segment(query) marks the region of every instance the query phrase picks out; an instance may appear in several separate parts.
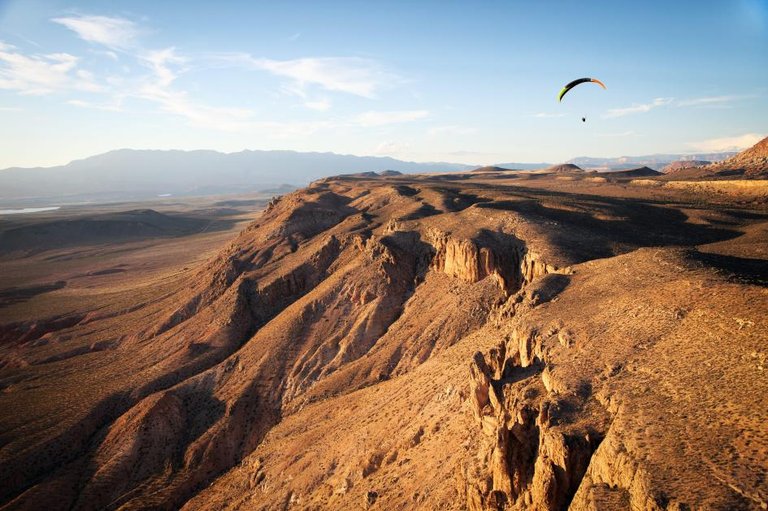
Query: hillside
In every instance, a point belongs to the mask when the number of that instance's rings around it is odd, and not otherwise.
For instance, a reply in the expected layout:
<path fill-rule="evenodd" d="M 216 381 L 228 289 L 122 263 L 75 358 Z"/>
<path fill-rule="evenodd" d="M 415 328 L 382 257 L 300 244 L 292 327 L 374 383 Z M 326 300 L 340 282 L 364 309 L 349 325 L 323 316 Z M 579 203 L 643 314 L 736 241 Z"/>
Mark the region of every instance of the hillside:
<path fill-rule="evenodd" d="M 703 160 L 679 160 L 671 162 L 662 169 L 662 173 L 673 173 L 684 169 L 701 166 L 707 165 L 713 162 Z"/>
<path fill-rule="evenodd" d="M 607 177 L 618 178 L 652 177 L 659 176 L 663 174 L 648 167 L 643 167 L 639 168 L 620 171 L 618 171 L 601 173 L 601 176 Z"/>
<path fill-rule="evenodd" d="M 470 172 L 479 173 L 502 173 L 509 170 L 509 169 L 496 166 L 483 166 L 474 169 Z"/>
<path fill-rule="evenodd" d="M 551 173 L 560 173 L 579 172 L 583 172 L 583 168 L 573 164 L 568 163 L 564 164 L 560 164 L 548 167 L 545 171 Z"/>
<path fill-rule="evenodd" d="M 150 209 L 92 215 L 84 215 L 64 220 L 23 221 L 7 220 L 0 226 L 0 254 L 12 252 L 34 252 L 43 251 L 53 248 L 101 243 L 114 243 L 138 239 L 181 236 L 200 231 L 211 226 L 212 222 L 199 217 L 162 214 Z"/>
<path fill-rule="evenodd" d="M 760 510 L 768 503 L 768 444 L 767 315 L 768 211 L 763 203 L 693 192 L 561 179 L 545 175 L 489 180 L 481 173 L 466 172 L 458 182 L 435 176 L 348 176 L 323 179 L 271 202 L 262 214 L 206 263 L 165 274 L 155 282 L 121 283 L 95 305 L 69 294 L 70 311 L 38 296 L 37 309 L 48 315 L 0 326 L 0 509 L 235 509 L 650 510 Z"/>
<path fill-rule="evenodd" d="M 755 145 L 722 161 L 703 165 L 680 169 L 668 176 L 672 179 L 710 178 L 729 179 L 737 178 L 762 179 L 768 177 L 768 136 Z"/>
<path fill-rule="evenodd" d="M 751 177 L 768 176 L 768 136 L 762 140 L 762 141 L 730 158 L 707 167 L 708 169 L 727 170 L 738 170 L 743 171 L 745 176 Z"/>

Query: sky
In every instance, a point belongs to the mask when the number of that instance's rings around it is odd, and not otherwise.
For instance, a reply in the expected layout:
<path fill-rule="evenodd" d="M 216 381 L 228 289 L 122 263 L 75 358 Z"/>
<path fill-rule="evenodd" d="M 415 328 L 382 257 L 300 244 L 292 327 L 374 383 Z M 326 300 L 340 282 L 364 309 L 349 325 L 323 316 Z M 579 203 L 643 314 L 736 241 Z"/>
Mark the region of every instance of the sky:
<path fill-rule="evenodd" d="M 212 149 L 227 152 L 278 149 L 386 156 L 415 161 L 445 161 L 478 164 L 509 162 L 558 162 L 574 157 L 706 152 L 745 149 L 768 133 L 768 0 L 614 2 L 610 1 L 347 1 L 122 1 L 0 0 L 0 166 L 50 166 L 116 149 Z M 600 78 L 608 90 L 591 83 L 578 86 L 559 103 L 556 96 L 565 83 L 580 77 Z"/>

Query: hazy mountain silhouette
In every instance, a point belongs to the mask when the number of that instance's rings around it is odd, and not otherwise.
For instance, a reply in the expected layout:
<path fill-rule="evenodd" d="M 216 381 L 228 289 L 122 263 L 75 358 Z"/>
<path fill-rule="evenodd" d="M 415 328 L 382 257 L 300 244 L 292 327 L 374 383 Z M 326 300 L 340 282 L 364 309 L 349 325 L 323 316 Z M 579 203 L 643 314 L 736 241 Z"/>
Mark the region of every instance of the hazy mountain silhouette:
<path fill-rule="evenodd" d="M 98 200 L 103 201 L 150 198 L 161 194 L 184 195 L 203 195 L 267 190 L 284 185 L 304 186 L 314 179 L 331 175 L 372 171 L 393 170 L 403 172 L 423 172 L 468 170 L 473 166 L 451 163 L 419 163 L 402 161 L 387 157 L 365 157 L 327 153 L 283 151 L 247 151 L 228 153 L 206 150 L 187 151 L 169 150 L 140 150 L 122 149 L 71 162 L 67 165 L 44 168 L 11 168 L 0 171 L 0 202 L 7 204 L 14 202 L 27 204 L 35 202 Z"/>
<path fill-rule="evenodd" d="M 74 161 L 62 166 L 30 168 L 11 168 L 0 170 L 0 204 L 7 206 L 93 201 L 105 202 L 153 198 L 159 195 L 205 195 L 280 190 L 303 186 L 316 179 L 333 175 L 378 172 L 388 170 L 409 173 L 469 171 L 477 166 L 454 163 L 422 163 L 403 161 L 388 157 L 359 156 L 330 153 L 283 151 L 246 151 L 227 153 L 208 150 L 183 151 L 177 150 L 143 150 L 121 149 Z M 726 158 L 736 153 L 713 153 L 692 155 L 670 154 L 612 158 L 577 157 L 566 162 L 589 169 L 616 170 L 645 166 L 658 170 L 673 161 L 690 159 L 716 161 Z M 547 168 L 549 163 L 498 163 L 496 167 L 523 170 Z"/>
<path fill-rule="evenodd" d="M 648 167 L 654 170 L 660 170 L 671 163 L 676 161 L 703 160 L 714 162 L 726 159 L 736 154 L 735 152 L 722 152 L 718 153 L 676 154 L 658 154 L 634 156 L 624 156 L 612 158 L 592 157 L 588 157 L 584 156 L 571 159 L 566 162 L 578 165 L 583 168 L 588 168 L 606 170 L 616 170 L 631 169 L 644 166 Z"/>
<path fill-rule="evenodd" d="M 499 163 L 492 165 L 503 170 L 532 170 L 545 168 L 550 166 L 552 163 L 529 163 L 511 162 L 506 163 Z"/>

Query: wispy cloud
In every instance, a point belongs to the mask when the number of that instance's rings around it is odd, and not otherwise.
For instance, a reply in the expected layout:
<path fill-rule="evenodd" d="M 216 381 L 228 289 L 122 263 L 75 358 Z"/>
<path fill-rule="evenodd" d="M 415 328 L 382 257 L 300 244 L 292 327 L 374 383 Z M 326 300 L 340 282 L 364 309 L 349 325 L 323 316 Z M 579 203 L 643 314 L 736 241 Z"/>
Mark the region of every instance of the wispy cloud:
<path fill-rule="evenodd" d="M 155 85 L 163 87 L 170 86 L 177 78 L 179 71 L 178 69 L 173 69 L 173 67 L 177 67 L 185 63 L 186 59 L 179 57 L 176 53 L 175 48 L 171 47 L 160 50 L 151 50 L 143 54 L 139 59 L 153 71 L 156 79 Z"/>
<path fill-rule="evenodd" d="M 470 127 L 466 127 L 455 125 L 443 125 L 441 126 L 435 126 L 427 130 L 427 135 L 434 137 L 445 135 L 464 135 L 474 133 L 477 131 L 476 128 Z"/>
<path fill-rule="evenodd" d="M 377 91 L 382 87 L 385 80 L 393 78 L 383 71 L 377 63 L 366 59 L 356 58 L 303 58 L 299 59 L 281 61 L 268 59 L 259 59 L 254 62 L 256 66 L 277 75 L 292 79 L 300 86 L 307 84 L 315 84 L 327 90 L 347 93 L 368 98 L 376 98 Z"/>
<path fill-rule="evenodd" d="M 534 117 L 539 118 L 556 118 L 565 116 L 565 114 L 563 113 L 551 113 L 541 112 L 536 114 L 535 113 Z"/>
<path fill-rule="evenodd" d="M 89 42 L 103 45 L 110 48 L 124 50 L 133 47 L 139 35 L 139 31 L 135 23 L 125 18 L 102 16 L 70 16 L 66 17 L 52 18 L 53 22 L 60 24 L 73 31 L 82 39 Z"/>
<path fill-rule="evenodd" d="M 633 104 L 632 106 L 621 108 L 609 109 L 606 114 L 603 115 L 604 118 L 616 118 L 639 113 L 644 113 L 656 108 L 671 104 L 674 98 L 655 98 L 654 100 L 648 103 L 640 104 Z"/>
<path fill-rule="evenodd" d="M 70 89 L 93 92 L 100 91 L 102 87 L 95 83 L 93 75 L 86 71 L 76 70 L 79 58 L 67 53 L 56 53 L 40 55 L 25 55 L 19 52 L 13 46 L 0 42 L 0 89 L 15 90 L 22 94 L 35 95 L 41 95 L 50 94 L 56 91 Z"/>
<path fill-rule="evenodd" d="M 675 100 L 674 98 L 657 98 L 650 102 L 642 104 L 634 104 L 629 107 L 610 109 L 602 118 L 615 118 L 635 114 L 647 112 L 658 107 L 667 106 L 678 108 L 699 107 L 725 107 L 735 102 L 755 97 L 754 95 L 721 95 L 717 96 L 708 96 L 693 98 Z M 537 117 L 546 115 L 536 114 Z"/>
<path fill-rule="evenodd" d="M 160 50 L 145 51 L 139 59 L 152 73 L 137 90 L 127 93 L 138 98 L 157 103 L 163 111 L 186 118 L 192 125 L 226 131 L 238 131 L 248 127 L 252 114 L 249 109 L 214 107 L 198 103 L 189 97 L 188 92 L 172 87 L 187 60 L 178 56 L 174 48 L 167 48 Z"/>
<path fill-rule="evenodd" d="M 371 99 L 377 97 L 379 91 L 402 80 L 399 76 L 385 69 L 377 61 L 354 57 L 328 57 L 279 60 L 264 58 L 257 58 L 245 53 L 209 55 L 208 60 L 219 65 L 230 65 L 241 66 L 268 72 L 276 76 L 292 80 L 283 90 L 302 97 L 306 96 L 305 89 L 309 86 L 317 86 L 325 90 L 350 94 Z"/>
<path fill-rule="evenodd" d="M 683 107 L 715 106 L 724 106 L 739 101 L 754 97 L 753 95 L 722 95 L 718 96 L 713 96 L 693 98 L 680 100 L 674 103 L 676 106 Z"/>
<path fill-rule="evenodd" d="M 410 144 L 400 142 L 388 141 L 384 141 L 379 144 L 374 150 L 374 154 L 379 155 L 396 155 L 404 153 L 410 151 Z"/>
<path fill-rule="evenodd" d="M 97 110 L 117 112 L 122 111 L 121 101 L 117 101 L 110 103 L 97 103 L 89 101 L 76 99 L 67 100 L 67 104 L 78 107 Z"/>
<path fill-rule="evenodd" d="M 140 92 L 140 97 L 146 100 L 152 101 L 160 105 L 161 109 L 166 112 L 184 117 L 194 126 L 209 128 L 224 131 L 241 131 L 249 127 L 249 122 L 252 112 L 246 109 L 213 107 L 197 103 L 188 97 L 187 92 L 170 90 L 157 86 L 147 86 Z"/>
<path fill-rule="evenodd" d="M 412 110 L 408 111 L 370 111 L 359 115 L 354 119 L 355 124 L 366 127 L 378 126 L 403 123 L 416 121 L 428 117 L 429 112 L 425 110 Z"/>
<path fill-rule="evenodd" d="M 328 111 L 331 107 L 331 102 L 326 99 L 322 99 L 318 100 L 310 101 L 306 101 L 302 104 L 307 108 L 318 111 Z"/>
<path fill-rule="evenodd" d="M 79 107 L 113 111 L 121 111 L 124 97 L 132 97 L 152 102 L 158 105 L 162 111 L 185 118 L 193 125 L 225 131 L 237 131 L 248 127 L 252 112 L 246 109 L 213 107 L 199 103 L 189 96 L 188 92 L 173 86 L 180 73 L 184 72 L 187 59 L 179 55 L 173 47 L 161 49 L 144 49 L 139 41 L 141 30 L 133 21 L 118 17 L 74 15 L 51 20 L 68 28 L 73 31 L 83 40 L 105 46 L 111 50 L 117 50 L 130 56 L 149 71 L 149 75 L 132 81 L 115 91 L 111 101 L 97 102 L 75 99 L 69 100 L 68 104 Z M 108 52 L 110 59 L 117 60 L 117 54 L 113 51 Z"/>
<path fill-rule="evenodd" d="M 327 128 L 350 130 L 417 121 L 430 115 L 426 110 L 376 111 L 311 121 L 295 120 L 282 122 L 258 119 L 251 109 L 205 104 L 178 79 L 187 72 L 213 66 L 233 67 L 271 74 L 280 79 L 282 92 L 300 98 L 302 107 L 320 112 L 327 112 L 332 106 L 331 92 L 371 99 L 394 84 L 402 82 L 401 78 L 374 60 L 354 57 L 312 57 L 284 60 L 256 57 L 246 53 L 214 54 L 185 54 L 173 47 L 153 48 L 145 46 L 141 36 L 145 31 L 136 23 L 126 18 L 77 14 L 54 18 L 50 20 L 72 31 L 77 37 L 94 45 L 89 51 L 92 56 L 121 63 L 122 72 L 98 76 L 80 66 L 81 61 L 77 56 L 66 53 L 28 54 L 0 41 L 0 89 L 15 90 L 22 94 L 49 94 L 55 92 L 85 92 L 89 94 L 71 94 L 63 100 L 73 107 L 115 112 L 124 111 L 138 101 L 154 104 L 158 111 L 183 118 L 191 125 L 216 130 L 263 133 L 276 137 L 305 136 Z M 298 32 L 291 39 L 299 38 Z"/>
<path fill-rule="evenodd" d="M 699 151 L 714 152 L 739 151 L 750 147 L 765 138 L 766 134 L 750 133 L 731 137 L 715 138 L 694 142 L 688 143 L 689 146 Z"/>

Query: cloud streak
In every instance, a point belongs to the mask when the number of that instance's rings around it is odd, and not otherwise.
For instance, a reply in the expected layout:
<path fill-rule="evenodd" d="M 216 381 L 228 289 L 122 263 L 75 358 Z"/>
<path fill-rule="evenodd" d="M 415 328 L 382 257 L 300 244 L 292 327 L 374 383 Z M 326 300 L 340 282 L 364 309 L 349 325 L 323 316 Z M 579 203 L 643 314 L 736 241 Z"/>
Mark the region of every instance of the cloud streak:
<path fill-rule="evenodd" d="M 429 116 L 429 112 L 425 110 L 412 110 L 408 111 L 369 111 L 359 115 L 354 119 L 354 124 L 365 127 L 370 127 L 411 122 L 423 119 Z"/>
<path fill-rule="evenodd" d="M 466 127 L 455 125 L 444 125 L 440 126 L 437 126 L 427 129 L 427 135 L 433 137 L 437 137 L 445 135 L 464 135 L 474 133 L 477 131 L 476 128 L 470 127 Z"/>
<path fill-rule="evenodd" d="M 718 96 L 703 97 L 680 100 L 676 102 L 676 106 L 683 107 L 717 106 L 724 106 L 732 103 L 754 97 L 756 97 L 751 95 L 722 95 Z"/>
<path fill-rule="evenodd" d="M 605 118 L 613 118 L 624 117 L 624 116 L 648 112 L 656 108 L 672 104 L 673 98 L 656 98 L 649 103 L 639 104 L 633 104 L 632 106 L 621 108 L 610 109 L 602 116 Z"/>
<path fill-rule="evenodd" d="M 66 17 L 53 18 L 52 21 L 73 31 L 82 39 L 88 42 L 100 44 L 113 49 L 124 50 L 134 47 L 139 34 L 137 26 L 131 21 L 124 18 L 103 16 L 70 16 Z"/>
<path fill-rule="evenodd" d="M 401 81 L 400 77 L 384 69 L 380 64 L 373 60 L 355 57 L 332 57 L 304 58 L 284 60 L 257 58 L 245 53 L 210 55 L 208 60 L 218 65 L 230 65 L 265 71 L 275 76 L 288 79 L 290 84 L 283 89 L 301 97 L 306 97 L 306 87 L 317 86 L 327 91 L 344 93 L 371 99 L 377 98 L 379 92 L 388 86 Z"/>
<path fill-rule="evenodd" d="M 56 53 L 39 55 L 25 55 L 17 51 L 15 47 L 4 43 L 0 41 L 0 89 L 13 90 L 26 95 L 45 95 L 64 90 L 77 90 L 91 92 L 101 91 L 102 87 L 95 82 L 92 74 L 82 70 L 76 70 L 79 60 L 76 56 L 66 53 Z"/>
<path fill-rule="evenodd" d="M 118 50 L 132 57 L 145 68 L 149 70 L 148 76 L 133 81 L 122 90 L 115 91 L 111 102 L 102 103 L 76 99 L 69 100 L 68 104 L 79 107 L 109 111 L 121 111 L 124 98 L 128 97 L 137 98 L 157 104 L 162 111 L 185 118 L 191 125 L 225 131 L 239 131 L 248 126 L 252 112 L 246 109 L 213 107 L 195 102 L 186 91 L 175 88 L 174 84 L 180 73 L 184 72 L 187 59 L 179 56 L 174 47 L 159 49 L 143 49 L 138 41 L 140 31 L 135 23 L 124 18 L 101 16 L 71 16 L 51 19 L 53 22 L 62 25 L 76 33 L 82 39 L 91 43 L 102 45 L 111 50 Z M 116 59 L 117 55 L 112 52 L 109 58 Z"/>
<path fill-rule="evenodd" d="M 302 104 L 307 108 L 318 111 L 328 111 L 331 107 L 331 102 L 326 99 L 320 99 L 322 100 L 306 101 Z"/>
<path fill-rule="evenodd" d="M 78 107 L 82 108 L 98 110 L 105 111 L 118 112 L 122 111 L 121 100 L 118 100 L 112 103 L 97 103 L 89 101 L 74 99 L 67 101 L 67 104 Z"/>
<path fill-rule="evenodd" d="M 200 101 L 181 82 L 180 77 L 189 71 L 217 67 L 232 67 L 271 75 L 277 78 L 283 93 L 300 98 L 302 107 L 318 112 L 328 112 L 332 105 L 332 93 L 348 95 L 366 99 L 377 99 L 381 92 L 404 80 L 374 60 L 355 57 L 310 57 L 285 60 L 255 57 L 247 53 L 185 55 L 173 47 L 153 48 L 143 45 L 141 27 L 129 19 L 118 17 L 82 15 L 78 14 L 53 18 L 49 20 L 68 29 L 78 37 L 95 46 L 88 50 L 91 55 L 119 63 L 122 73 L 99 76 L 81 67 L 80 57 L 66 53 L 28 54 L 0 41 L 0 89 L 14 90 L 21 94 L 51 94 L 55 92 L 84 92 L 89 94 L 71 94 L 63 100 L 72 107 L 113 112 L 125 112 L 137 101 L 154 105 L 154 110 L 182 118 L 191 126 L 230 132 L 244 132 L 279 137 L 306 136 L 325 129 L 348 130 L 363 129 L 417 121 L 429 117 L 427 110 L 370 111 L 322 120 L 273 121 L 256 119 L 254 110 L 210 105 Z"/>
<path fill-rule="evenodd" d="M 636 114 L 648 112 L 659 107 L 668 106 L 679 108 L 702 107 L 723 107 L 735 102 L 755 97 L 754 95 L 720 95 L 676 100 L 673 98 L 656 98 L 650 102 L 642 104 L 634 104 L 629 107 L 610 109 L 601 117 L 606 118 L 616 118 Z M 536 117 L 548 117 L 554 115 L 546 114 L 536 114 Z"/>

